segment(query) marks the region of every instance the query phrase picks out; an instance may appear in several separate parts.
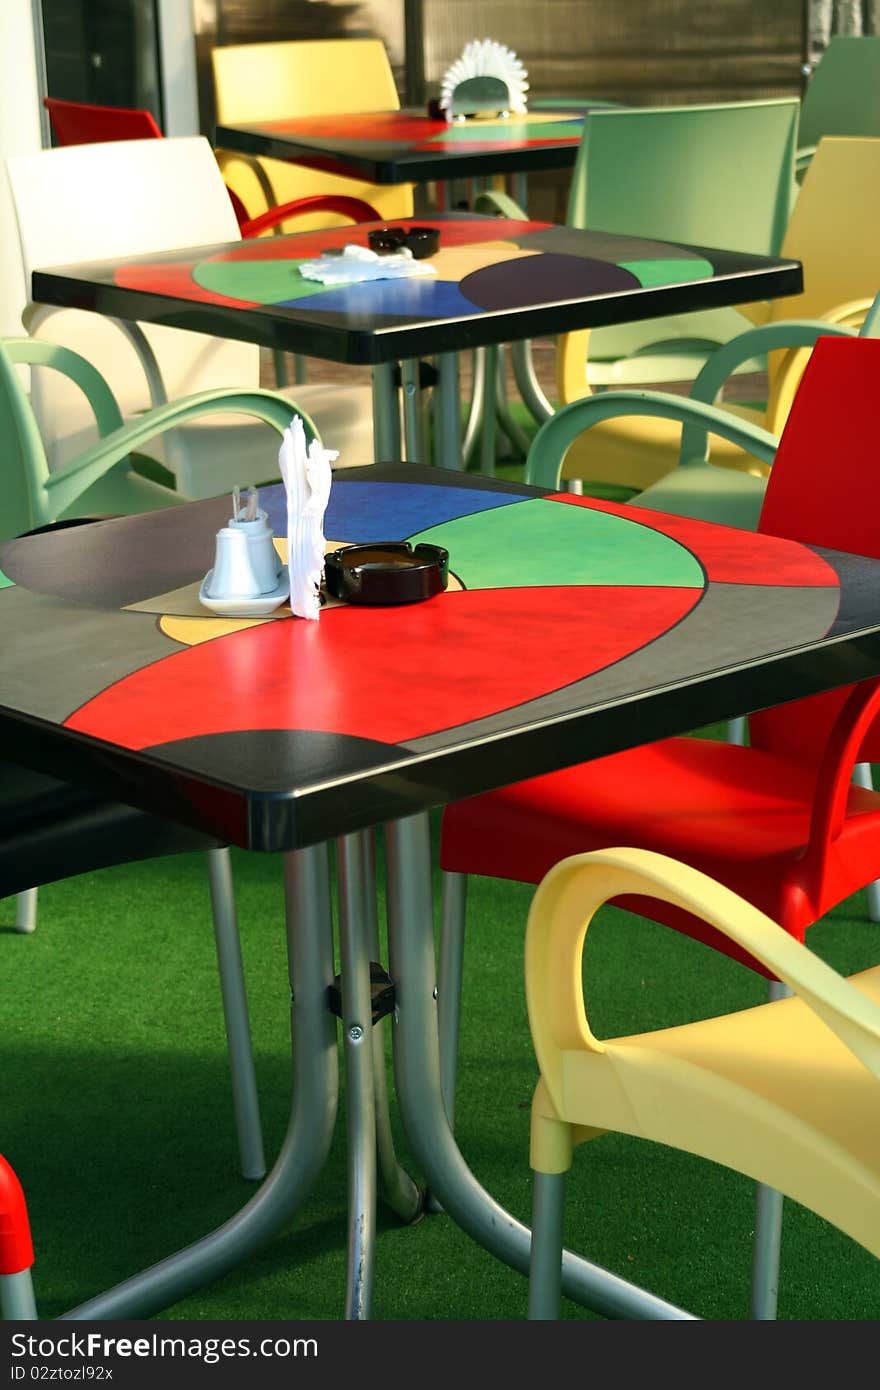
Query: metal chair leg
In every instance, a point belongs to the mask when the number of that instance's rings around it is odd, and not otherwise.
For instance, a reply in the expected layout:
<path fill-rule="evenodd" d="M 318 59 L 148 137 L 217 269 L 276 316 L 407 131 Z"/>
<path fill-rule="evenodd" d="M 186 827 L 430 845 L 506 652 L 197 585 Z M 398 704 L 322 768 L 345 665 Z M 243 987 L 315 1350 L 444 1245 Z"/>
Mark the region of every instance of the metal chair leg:
<path fill-rule="evenodd" d="M 869 919 L 875 922 L 880 921 L 880 880 L 876 880 L 867 885 L 867 902 Z M 855 784 L 870 790 L 874 789 L 871 764 L 867 762 L 857 763 L 854 769 L 853 780 Z"/>
<path fill-rule="evenodd" d="M 750 1302 L 750 1318 L 758 1320 L 773 1320 L 776 1316 L 778 1293 L 783 1207 L 783 1197 L 781 1193 L 763 1184 L 757 1184 L 755 1200 L 755 1217 L 752 1252 L 752 1268 Z M 768 997 L 770 1001 L 786 997 L 792 992 L 780 981 L 771 981 L 768 987 Z"/>
<path fill-rule="evenodd" d="M 0 1314 L 4 1320 L 34 1320 L 38 1318 L 31 1278 L 31 1273 L 28 1269 L 16 1273 L 0 1276 Z"/>
<path fill-rule="evenodd" d="M 562 1268 L 564 1197 L 566 1173 L 549 1174 L 534 1172 L 533 1180 L 532 1228 L 529 1273 L 528 1320 L 554 1320 L 558 1318 L 561 1290 Z"/>
<path fill-rule="evenodd" d="M 16 907 L 15 928 L 17 932 L 29 934 L 35 930 L 38 895 L 38 888 L 23 890 L 16 895 Z"/>
<path fill-rule="evenodd" d="M 266 1169 L 243 970 L 233 890 L 230 856 L 228 848 L 206 850 L 220 982 L 228 1047 L 235 1118 L 242 1175 L 247 1179 L 260 1179 L 265 1175 Z"/>
<path fill-rule="evenodd" d="M 727 741 L 732 744 L 741 746 L 745 744 L 747 727 L 747 720 L 746 716 L 738 716 L 728 721 L 727 728 Z"/>

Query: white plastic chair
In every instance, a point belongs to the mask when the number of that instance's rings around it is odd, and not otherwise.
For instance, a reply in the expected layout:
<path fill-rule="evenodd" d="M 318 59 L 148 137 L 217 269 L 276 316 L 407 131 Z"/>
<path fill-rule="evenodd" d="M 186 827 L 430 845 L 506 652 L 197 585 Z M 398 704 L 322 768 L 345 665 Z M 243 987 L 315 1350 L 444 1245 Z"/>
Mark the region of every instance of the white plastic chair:
<path fill-rule="evenodd" d="M 27 285 L 35 268 L 129 257 L 240 240 L 238 224 L 211 147 L 202 136 L 70 146 L 9 158 L 6 165 L 17 218 Z M 97 314 L 30 304 L 22 317 L 27 331 L 65 344 L 89 359 L 107 379 L 126 417 L 165 400 L 217 386 L 251 387 L 259 384 L 259 346 L 161 326 L 128 324 Z M 173 472 L 178 489 L 195 498 L 216 495 L 238 483 L 259 482 L 278 476 L 278 440 L 273 431 L 248 419 L 225 415 L 181 427 L 165 438 L 162 454 L 152 445 L 150 452 Z M 298 407 L 313 418 L 328 447 L 339 450 L 338 467 L 373 462 L 371 387 L 310 383 L 290 388 Z M 40 382 L 34 375 L 32 402 L 53 469 L 83 450 L 94 437 L 92 418 L 80 396 L 62 381 Z"/>

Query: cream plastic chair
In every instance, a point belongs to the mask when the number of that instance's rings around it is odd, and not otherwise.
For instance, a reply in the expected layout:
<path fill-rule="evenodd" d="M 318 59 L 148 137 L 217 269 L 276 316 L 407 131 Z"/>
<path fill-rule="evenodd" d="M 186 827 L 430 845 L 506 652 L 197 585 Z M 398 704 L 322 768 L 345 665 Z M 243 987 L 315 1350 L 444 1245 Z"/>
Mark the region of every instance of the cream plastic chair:
<path fill-rule="evenodd" d="M 875 229 L 880 221 L 880 139 L 831 138 L 822 140 L 801 187 L 783 242 L 782 255 L 802 261 L 804 268 L 804 290 L 798 295 L 748 307 L 756 326 L 767 326 L 767 343 L 752 329 L 746 328 L 740 358 L 752 359 L 774 343 L 780 324 L 792 320 L 823 320 L 831 324 L 858 327 L 872 302 L 878 281 Z M 626 417 L 603 421 L 569 449 L 562 466 L 562 478 L 623 485 L 642 490 L 657 482 L 678 464 L 682 437 L 679 422 Z M 781 432 L 810 350 L 798 347 L 789 353 L 770 350 L 768 360 L 769 398 L 765 409 L 719 402 L 725 410 L 777 435 Z M 564 405 L 592 394 L 584 378 L 584 363 L 589 344 L 589 330 L 560 338 L 557 357 L 559 397 Z M 709 455 L 713 464 L 766 476 L 767 466 L 736 443 L 714 437 Z M 720 348 L 731 371 L 737 364 L 737 338 Z"/>
<path fill-rule="evenodd" d="M 10 158 L 6 166 L 18 223 L 26 282 L 35 268 L 89 261 L 109 260 L 241 240 L 237 220 L 211 147 L 203 137 L 178 137 L 71 146 Z M 109 383 L 125 417 L 183 395 L 219 387 L 253 388 L 259 384 L 258 346 L 160 326 L 128 324 L 91 313 L 29 305 L 22 319 L 29 332 L 75 349 L 96 366 Z M 272 431 L 241 416 L 209 417 L 176 429 L 152 455 L 170 467 L 179 490 L 193 497 L 213 496 L 239 484 L 278 477 L 278 440 Z M 338 466 L 373 462 L 371 387 L 317 383 L 291 388 L 297 406 L 313 419 L 328 447 L 340 450 Z M 63 465 L 94 441 L 93 417 L 82 397 L 65 383 L 34 379 L 32 401 L 52 469 Z"/>
<path fill-rule="evenodd" d="M 574 1147 L 609 1131 L 629 1134 L 714 1161 L 777 1189 L 835 1225 L 874 1254 L 880 1256 L 880 1143 L 876 1119 L 880 1095 L 880 966 L 846 980 L 758 910 L 709 877 L 661 854 L 623 847 L 563 859 L 544 877 L 533 899 L 527 927 L 525 975 L 529 1019 L 540 1072 L 532 1106 L 531 1157 L 534 1179 L 529 1316 L 540 1320 L 559 1316 L 564 1184 Z M 762 962 L 796 995 L 741 1012 L 645 1033 L 601 1040 L 592 1034 L 585 1005 L 581 963 L 585 935 L 599 906 L 626 895 L 653 898 L 698 916 Z"/>
<path fill-rule="evenodd" d="M 276 119 L 398 110 L 400 102 L 384 44 L 379 39 L 334 39 L 241 44 L 215 47 L 211 53 L 218 123 L 232 125 Z M 261 209 L 313 194 L 335 193 L 363 199 L 376 208 L 383 218 L 411 217 L 413 213 L 413 185 L 379 185 L 309 169 L 304 166 L 266 158 L 252 159 L 220 148 L 216 154 L 226 182 L 241 198 L 253 217 Z M 297 221 L 297 228 L 331 225 L 325 213 Z"/>

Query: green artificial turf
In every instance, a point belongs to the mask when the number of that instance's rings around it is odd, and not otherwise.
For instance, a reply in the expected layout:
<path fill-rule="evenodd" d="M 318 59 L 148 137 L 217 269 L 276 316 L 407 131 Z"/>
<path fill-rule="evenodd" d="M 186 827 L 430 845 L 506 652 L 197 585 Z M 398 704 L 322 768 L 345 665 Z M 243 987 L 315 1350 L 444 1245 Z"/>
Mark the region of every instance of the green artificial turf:
<path fill-rule="evenodd" d="M 12 931 L 13 900 L 0 903 L 0 940 L 6 1000 L 0 1149 L 16 1168 L 28 1196 L 37 1255 L 34 1277 L 40 1315 L 50 1318 L 198 1237 L 234 1213 L 255 1188 L 238 1177 L 206 877 L 202 855 L 190 855 L 102 871 L 40 890 L 38 929 L 31 938 Z M 607 1135 L 578 1152 L 569 1188 L 567 1238 L 572 1247 L 707 1319 L 747 1317 L 753 1185 L 739 1176 L 679 1153 Z M 523 927 L 532 891 L 528 886 L 471 880 L 456 1130 L 462 1151 L 479 1180 L 518 1218 L 529 1219 L 528 1104 L 536 1076 L 521 986 Z M 591 1019 L 599 1034 L 623 1032 L 760 1002 L 765 984 L 732 961 L 657 925 L 605 907 L 587 942 Z M 330 1160 L 310 1197 L 279 1238 L 235 1271 L 163 1312 L 165 1319 L 337 1319 L 342 1315 L 345 1278 L 345 1140 L 342 1108 Z M 521 1319 L 526 1313 L 526 1280 L 481 1250 L 446 1214 L 430 1214 L 409 1228 L 380 1208 L 374 1316 L 381 1319 Z M 288 1006 L 280 858 L 232 852 L 267 1152 L 274 1158 L 284 1135 L 289 1097 Z M 789 1319 L 872 1319 L 880 1316 L 880 1267 L 863 1249 L 810 1213 L 787 1202 L 779 1317 Z M 857 970 L 880 959 L 880 926 L 868 922 L 861 893 L 812 931 L 811 944 L 842 970 Z M 564 1318 L 593 1316 L 566 1299 Z M 394 1108 L 392 1116 L 404 1161 L 408 1157 Z"/>

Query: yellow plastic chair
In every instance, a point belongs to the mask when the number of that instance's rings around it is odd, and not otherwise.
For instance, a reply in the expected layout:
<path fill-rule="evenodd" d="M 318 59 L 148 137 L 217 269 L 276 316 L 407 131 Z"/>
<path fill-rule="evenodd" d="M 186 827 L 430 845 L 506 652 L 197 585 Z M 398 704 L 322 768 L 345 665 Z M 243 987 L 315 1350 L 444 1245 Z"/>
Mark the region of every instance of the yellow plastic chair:
<path fill-rule="evenodd" d="M 880 1071 L 880 966 L 845 979 L 755 908 L 705 875 L 662 855 L 626 847 L 565 858 L 544 877 L 533 900 L 527 927 L 525 965 L 528 1012 L 540 1073 L 532 1104 L 531 1165 L 534 1171 L 529 1317 L 555 1319 L 559 1307 L 564 1186 L 574 1147 L 609 1131 L 629 1134 L 706 1158 L 776 1188 L 824 1218 L 874 1254 L 880 1256 L 880 1135 L 877 1124 Z M 632 894 L 656 898 L 699 916 L 763 962 L 796 995 L 733 1014 L 626 1037 L 599 1040 L 590 1030 L 582 986 L 582 952 L 587 929 L 597 909 L 609 900 Z"/>
<path fill-rule="evenodd" d="M 858 327 L 872 302 L 878 283 L 876 229 L 880 221 L 880 139 L 832 138 L 822 140 L 802 186 L 784 238 L 782 254 L 804 263 L 804 291 L 798 295 L 748 307 L 759 332 L 751 328 L 716 351 L 726 355 L 727 373 L 768 349 L 768 399 L 765 407 L 719 402 L 732 415 L 777 435 L 781 432 L 810 350 L 801 346 L 787 353 L 776 351 L 780 325 L 789 321 L 820 320 L 827 324 Z M 606 484 L 613 483 L 641 490 L 654 484 L 678 464 L 683 442 L 680 422 L 623 416 L 602 422 L 571 446 L 562 464 L 561 477 Z M 557 360 L 559 397 L 562 405 L 593 395 L 583 373 L 589 342 L 588 329 L 559 339 Z M 766 477 L 767 465 L 737 443 L 713 437 L 709 457 L 712 464 Z"/>
<path fill-rule="evenodd" d="M 299 117 L 397 110 L 401 104 L 384 44 L 379 39 L 333 39 L 240 44 L 213 48 L 212 59 L 218 123 L 231 125 Z M 313 170 L 301 165 L 261 157 L 253 158 L 220 149 L 216 153 L 226 184 L 238 195 L 251 214 L 299 198 L 319 194 L 335 194 L 359 198 L 374 206 L 384 219 L 413 216 L 413 185 L 379 185 Z M 331 213 L 297 218 L 295 231 L 332 225 L 335 220 Z"/>

